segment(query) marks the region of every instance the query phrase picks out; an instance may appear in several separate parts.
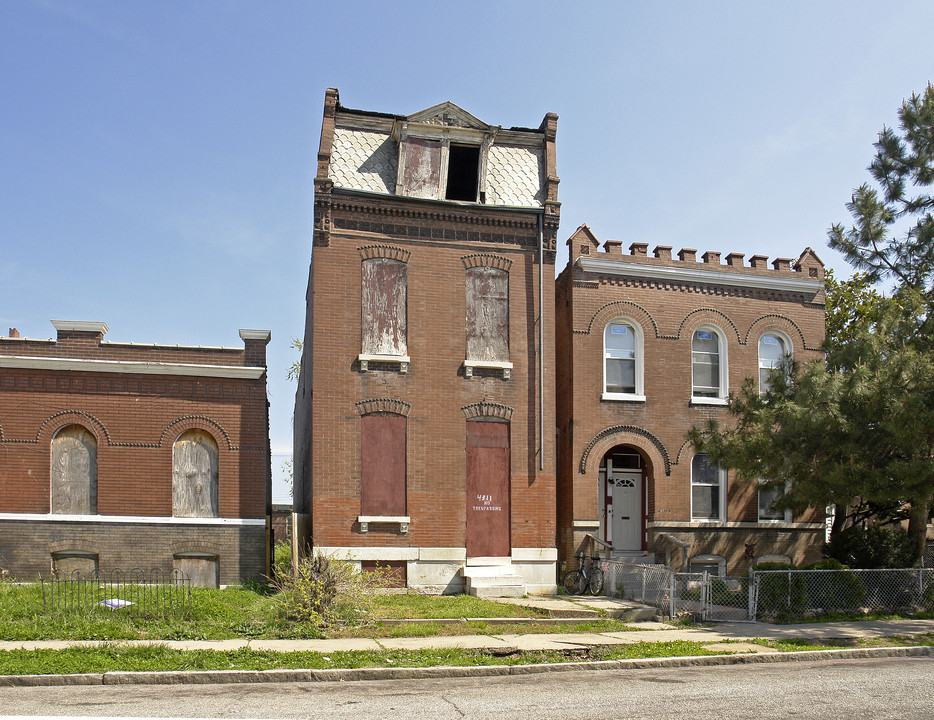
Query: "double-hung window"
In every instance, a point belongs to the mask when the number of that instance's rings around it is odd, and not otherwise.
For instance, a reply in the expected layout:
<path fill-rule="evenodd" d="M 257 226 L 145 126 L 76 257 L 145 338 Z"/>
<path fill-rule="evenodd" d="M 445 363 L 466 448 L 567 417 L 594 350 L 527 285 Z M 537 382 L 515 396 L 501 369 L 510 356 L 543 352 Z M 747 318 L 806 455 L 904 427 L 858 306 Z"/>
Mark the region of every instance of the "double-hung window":
<path fill-rule="evenodd" d="M 760 394 L 765 394 L 770 388 L 770 376 L 773 370 L 781 367 L 781 362 L 784 356 L 790 356 L 792 351 L 790 344 L 786 339 L 777 333 L 771 332 L 765 334 L 760 338 L 758 351 L 759 383 Z"/>
<path fill-rule="evenodd" d="M 705 403 L 724 404 L 727 394 L 727 369 L 725 340 L 719 330 L 710 326 L 705 326 L 696 330 L 692 337 L 692 401 L 696 403 Z"/>
<path fill-rule="evenodd" d="M 721 521 L 725 519 L 726 483 L 726 473 L 719 466 L 712 463 L 708 455 L 699 453 L 693 457 L 691 469 L 691 520 L 712 521 Z"/>
<path fill-rule="evenodd" d="M 604 389 L 603 398 L 611 400 L 644 400 L 642 381 L 642 341 L 641 334 L 635 325 L 624 321 L 614 321 L 607 325 L 604 332 Z"/>
<path fill-rule="evenodd" d="M 758 519 L 760 522 L 777 521 L 791 521 L 791 511 L 772 508 L 773 504 L 778 497 L 782 494 L 781 488 L 764 486 L 765 480 L 760 479 L 758 490 Z"/>

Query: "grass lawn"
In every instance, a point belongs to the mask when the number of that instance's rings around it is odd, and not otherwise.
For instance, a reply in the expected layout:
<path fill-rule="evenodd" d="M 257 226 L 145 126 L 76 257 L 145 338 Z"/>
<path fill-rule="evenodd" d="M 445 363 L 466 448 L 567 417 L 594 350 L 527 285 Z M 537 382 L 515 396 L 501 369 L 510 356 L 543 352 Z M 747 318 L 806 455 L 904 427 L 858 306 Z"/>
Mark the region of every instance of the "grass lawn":
<path fill-rule="evenodd" d="M 521 652 L 503 656 L 480 650 L 442 649 L 335 652 L 327 654 L 312 652 L 272 652 L 243 649 L 234 651 L 176 651 L 160 646 L 126 647 L 75 648 L 65 650 L 16 650 L 0 652 L 0 675 L 99 673 L 111 671 L 151 671 L 309 669 L 509 665 L 640 658 L 715 655 L 722 653 L 705 649 L 697 642 L 677 641 L 616 646 L 603 646 L 582 650 Z M 726 645 L 723 652 L 730 652 Z"/>
<path fill-rule="evenodd" d="M 126 609 L 111 610 L 95 606 L 83 612 L 52 613 L 44 609 L 42 590 L 39 584 L 14 584 L 0 582 L 0 640 L 55 639 L 105 640 L 110 639 L 164 639 L 168 640 L 250 638 L 309 638 L 332 637 L 421 636 L 443 634 L 481 634 L 488 631 L 482 622 L 445 624 L 425 623 L 380 626 L 379 619 L 546 618 L 545 611 L 465 596 L 439 596 L 373 593 L 355 607 L 357 620 L 320 628 L 283 619 L 277 611 L 275 595 L 266 594 L 263 587 L 232 587 L 220 590 L 193 588 L 187 614 L 167 617 L 137 617 Z M 570 628 L 528 622 L 509 627 L 509 632 L 568 632 Z M 507 632 L 506 628 L 496 625 L 495 632 Z"/>

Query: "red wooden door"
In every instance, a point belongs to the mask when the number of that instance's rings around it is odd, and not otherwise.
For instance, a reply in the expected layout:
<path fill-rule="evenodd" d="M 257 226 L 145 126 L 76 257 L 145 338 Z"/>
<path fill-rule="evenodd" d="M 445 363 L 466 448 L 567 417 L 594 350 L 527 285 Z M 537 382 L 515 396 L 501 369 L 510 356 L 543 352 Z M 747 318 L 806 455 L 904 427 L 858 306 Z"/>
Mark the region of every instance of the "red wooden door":
<path fill-rule="evenodd" d="M 510 555 L 510 447 L 509 424 L 501 422 L 467 421 L 466 460 L 466 549 L 468 557 L 504 557 Z"/>

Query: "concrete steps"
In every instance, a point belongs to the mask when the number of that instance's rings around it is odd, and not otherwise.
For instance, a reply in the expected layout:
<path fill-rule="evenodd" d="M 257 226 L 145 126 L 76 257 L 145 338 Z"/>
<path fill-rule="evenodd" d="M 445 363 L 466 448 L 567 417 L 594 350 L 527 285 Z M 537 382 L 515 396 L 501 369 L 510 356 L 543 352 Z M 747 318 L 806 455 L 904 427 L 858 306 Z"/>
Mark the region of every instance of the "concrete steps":
<path fill-rule="evenodd" d="M 526 594 L 526 589 L 523 579 L 512 570 L 511 558 L 469 558 L 461 573 L 465 580 L 465 594 L 480 598 L 521 597 Z"/>

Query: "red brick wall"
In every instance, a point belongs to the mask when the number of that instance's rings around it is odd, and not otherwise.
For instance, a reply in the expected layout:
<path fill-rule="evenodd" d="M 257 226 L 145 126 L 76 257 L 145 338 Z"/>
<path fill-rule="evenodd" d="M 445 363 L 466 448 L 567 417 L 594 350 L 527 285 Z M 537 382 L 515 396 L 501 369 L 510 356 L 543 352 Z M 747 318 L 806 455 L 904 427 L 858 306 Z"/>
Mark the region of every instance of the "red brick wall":
<path fill-rule="evenodd" d="M 603 455 L 616 444 L 631 444 L 641 449 L 652 466 L 648 490 L 648 522 L 690 522 L 690 467 L 693 449 L 685 443 L 690 427 L 705 425 L 709 417 L 727 422 L 726 408 L 691 404 L 691 340 L 694 329 L 705 323 L 715 324 L 726 335 L 730 391 L 737 391 L 745 378 L 758 376 L 758 338 L 768 330 L 781 330 L 791 338 L 795 360 L 804 361 L 821 357 L 819 348 L 824 338 L 824 293 L 786 292 L 691 282 L 657 281 L 584 271 L 573 264 L 587 238 L 575 236 L 570 240 L 572 261 L 557 280 L 558 348 L 565 355 L 570 374 L 559 402 L 558 424 L 563 438 L 559 482 L 561 557 L 568 558 L 583 534 L 572 535 L 569 523 L 573 520 L 598 520 L 598 469 Z M 608 322 L 623 315 L 639 324 L 644 335 L 644 402 L 602 401 L 603 332 Z M 619 254 L 618 244 L 611 244 L 611 253 L 591 254 L 594 258 L 733 273 L 747 276 L 800 278 L 824 274 L 818 260 L 805 255 L 799 272 L 734 267 Z M 756 523 L 758 516 L 756 487 L 735 480 L 732 473 L 728 476 L 727 521 Z M 715 545 L 709 538 L 696 541 L 690 555 L 725 553 L 723 542 Z M 758 540 L 757 554 L 779 553 L 782 542 L 773 534 Z M 608 432 L 617 426 L 629 426 L 651 433 L 657 444 L 640 432 Z M 823 514 L 813 511 L 798 520 L 819 521 Z M 584 454 L 589 453 L 584 474 L 579 470 Z M 737 541 L 730 539 L 730 557 Z M 800 547 L 797 556 L 811 552 Z M 671 472 L 666 475 L 666 456 Z M 593 444 L 602 433 L 606 437 Z"/>
<path fill-rule="evenodd" d="M 460 547 L 465 546 L 465 406 L 485 401 L 511 407 L 511 453 L 512 547 L 554 547 L 555 505 L 553 279 L 553 252 L 546 252 L 545 283 L 545 470 L 538 470 L 538 369 L 536 360 L 538 300 L 537 228 L 535 215 L 504 210 L 456 207 L 447 209 L 390 198 L 336 202 L 328 244 L 313 248 L 313 402 L 310 449 L 313 538 L 317 545 Z M 412 521 L 407 535 L 400 535 L 394 527 L 374 525 L 363 535 L 354 522 L 360 513 L 360 416 L 354 403 L 379 398 L 400 399 L 411 406 L 407 416 L 407 509 Z M 361 349 L 361 246 L 384 244 L 408 250 L 408 373 L 382 365 L 361 373 L 355 360 Z M 465 267 L 462 257 L 483 251 L 511 260 L 509 274 L 509 310 L 511 379 L 503 380 L 501 371 L 475 369 L 473 378 L 465 378 Z"/>

